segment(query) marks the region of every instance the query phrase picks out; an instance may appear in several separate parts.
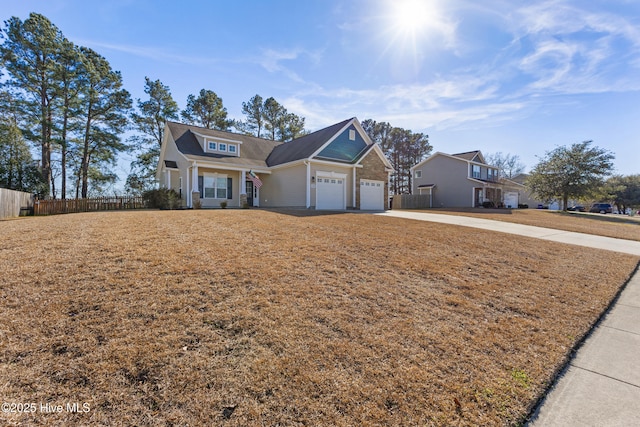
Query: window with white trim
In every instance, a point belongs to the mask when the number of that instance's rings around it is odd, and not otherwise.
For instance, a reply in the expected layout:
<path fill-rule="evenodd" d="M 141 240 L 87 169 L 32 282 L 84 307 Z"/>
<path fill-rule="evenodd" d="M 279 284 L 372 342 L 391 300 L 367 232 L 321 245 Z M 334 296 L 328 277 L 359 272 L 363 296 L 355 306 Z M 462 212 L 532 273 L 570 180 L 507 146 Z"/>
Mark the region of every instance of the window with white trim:
<path fill-rule="evenodd" d="M 223 199 L 227 199 L 227 179 L 226 175 L 204 175 L 203 180 L 203 184 L 204 198 Z"/>
<path fill-rule="evenodd" d="M 472 177 L 478 179 L 482 178 L 481 177 L 481 169 L 479 165 L 472 165 Z"/>
<path fill-rule="evenodd" d="M 239 154 L 239 144 L 223 142 L 212 140 L 205 140 L 205 150 L 208 152 L 218 152 L 227 153 L 238 156 Z"/>
<path fill-rule="evenodd" d="M 355 141 L 356 137 L 356 135 L 355 130 L 349 130 L 349 140 L 354 141 Z"/>
<path fill-rule="evenodd" d="M 422 176 L 422 170 L 416 170 L 415 173 L 415 178 L 421 178 Z"/>

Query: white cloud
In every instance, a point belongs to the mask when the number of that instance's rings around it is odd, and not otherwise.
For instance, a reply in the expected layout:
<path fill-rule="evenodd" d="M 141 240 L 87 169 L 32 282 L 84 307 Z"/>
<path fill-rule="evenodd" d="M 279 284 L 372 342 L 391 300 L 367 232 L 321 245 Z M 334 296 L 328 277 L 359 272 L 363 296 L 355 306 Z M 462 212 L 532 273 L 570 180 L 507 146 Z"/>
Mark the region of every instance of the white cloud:
<path fill-rule="evenodd" d="M 535 79 L 527 89 L 537 93 L 544 92 L 566 94 L 628 91 L 640 88 L 640 82 L 630 82 L 626 76 L 630 67 L 638 68 L 640 60 L 640 31 L 625 17 L 600 10 L 588 9 L 593 4 L 579 3 L 575 6 L 565 1 L 549 1 L 521 8 L 512 16 L 512 30 L 519 43 L 515 44 L 524 55 L 518 65 L 523 72 Z"/>
<path fill-rule="evenodd" d="M 124 44 L 118 44 L 87 40 L 79 40 L 74 42 L 94 49 L 115 51 L 124 53 L 139 57 L 172 64 L 179 63 L 195 65 L 211 64 L 221 62 L 206 55 L 196 55 L 192 56 L 174 53 L 165 48 L 161 48 L 145 46 L 139 46 Z"/>

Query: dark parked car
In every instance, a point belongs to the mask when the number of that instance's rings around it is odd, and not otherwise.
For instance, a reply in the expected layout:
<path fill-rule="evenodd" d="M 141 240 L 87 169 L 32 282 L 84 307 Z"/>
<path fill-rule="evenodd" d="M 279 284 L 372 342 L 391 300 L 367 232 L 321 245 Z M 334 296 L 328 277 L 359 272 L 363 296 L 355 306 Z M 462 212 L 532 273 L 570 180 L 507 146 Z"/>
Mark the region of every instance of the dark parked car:
<path fill-rule="evenodd" d="M 568 208 L 566 209 L 569 211 L 586 212 L 586 208 L 583 206 L 579 205 L 575 205 Z"/>
<path fill-rule="evenodd" d="M 607 203 L 597 203 L 592 205 L 589 212 L 594 213 L 600 213 L 604 214 L 608 213 L 612 213 L 613 209 L 612 210 L 612 205 Z"/>

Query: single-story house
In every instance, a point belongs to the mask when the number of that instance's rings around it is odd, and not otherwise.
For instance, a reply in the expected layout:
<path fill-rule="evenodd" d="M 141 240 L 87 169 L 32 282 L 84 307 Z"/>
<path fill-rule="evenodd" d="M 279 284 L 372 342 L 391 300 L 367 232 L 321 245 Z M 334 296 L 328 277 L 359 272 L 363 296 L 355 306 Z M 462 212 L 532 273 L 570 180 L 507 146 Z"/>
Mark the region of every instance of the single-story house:
<path fill-rule="evenodd" d="M 437 152 L 410 168 L 413 180 L 412 189 L 412 194 L 429 194 L 430 207 L 481 207 L 486 200 L 492 202 L 496 206 L 501 206 L 503 202 L 503 185 L 498 175 L 498 169 L 486 163 L 480 150 L 455 154 L 449 154 Z"/>
<path fill-rule="evenodd" d="M 159 185 L 179 192 L 184 207 L 220 207 L 223 200 L 230 207 L 254 206 L 265 207 L 294 207 L 329 210 L 359 209 L 364 210 L 383 210 L 388 208 L 389 178 L 393 168 L 379 146 L 371 141 L 356 118 L 351 118 L 285 143 L 246 135 L 210 129 L 173 122 L 166 122 L 156 175 Z"/>

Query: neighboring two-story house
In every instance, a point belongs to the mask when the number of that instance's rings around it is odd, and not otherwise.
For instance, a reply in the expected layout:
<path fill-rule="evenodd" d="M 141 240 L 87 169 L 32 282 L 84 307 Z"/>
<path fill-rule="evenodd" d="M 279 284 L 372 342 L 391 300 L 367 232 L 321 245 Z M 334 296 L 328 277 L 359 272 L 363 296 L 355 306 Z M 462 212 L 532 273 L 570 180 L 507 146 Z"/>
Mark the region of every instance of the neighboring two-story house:
<path fill-rule="evenodd" d="M 388 208 L 389 177 L 393 168 L 379 146 L 371 141 L 356 118 L 352 118 L 285 143 L 239 134 L 170 122 L 166 123 L 156 176 L 161 186 L 172 189 L 179 193 L 184 207 L 219 207 L 224 204 L 230 207 L 256 206 L 265 207 L 294 207 L 329 210 L 359 209 L 364 210 L 383 210 Z"/>
<path fill-rule="evenodd" d="M 481 207 L 486 202 L 490 202 L 497 207 L 503 205 L 503 184 L 499 181 L 498 169 L 486 163 L 480 151 L 473 151 L 457 154 L 435 153 L 411 168 L 412 179 L 412 194 L 428 194 L 430 198 L 430 207 Z"/>

